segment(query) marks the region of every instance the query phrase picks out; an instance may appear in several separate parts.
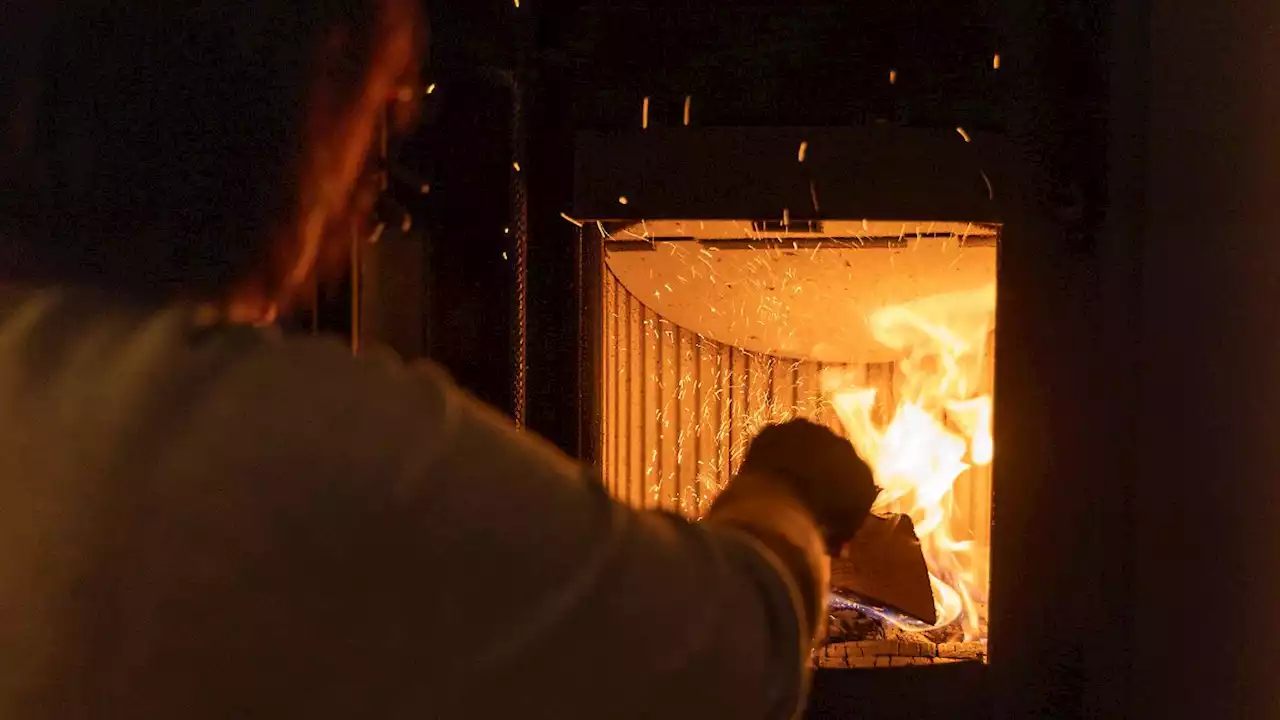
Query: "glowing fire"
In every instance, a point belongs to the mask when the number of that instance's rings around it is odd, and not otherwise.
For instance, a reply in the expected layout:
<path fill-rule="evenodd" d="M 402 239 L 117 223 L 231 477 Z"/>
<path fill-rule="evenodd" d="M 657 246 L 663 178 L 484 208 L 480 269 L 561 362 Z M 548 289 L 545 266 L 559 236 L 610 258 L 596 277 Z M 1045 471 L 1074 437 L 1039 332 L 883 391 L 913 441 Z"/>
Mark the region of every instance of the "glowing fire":
<path fill-rule="evenodd" d="M 991 433 L 992 401 L 990 392 L 988 339 L 994 326 L 995 285 L 977 291 L 929 297 L 908 304 L 880 309 L 869 320 L 876 340 L 900 352 L 892 409 L 886 422 L 877 422 L 877 390 L 854 386 L 839 371 L 824 374 L 823 387 L 859 454 L 871 465 L 884 492 L 874 511 L 904 513 L 913 519 L 932 576 L 939 627 L 960 621 L 967 641 L 982 637 L 988 585 L 989 545 L 986 514 L 956 500 L 958 486 L 990 465 L 995 451 Z M 981 501 L 989 509 L 989 491 Z"/>

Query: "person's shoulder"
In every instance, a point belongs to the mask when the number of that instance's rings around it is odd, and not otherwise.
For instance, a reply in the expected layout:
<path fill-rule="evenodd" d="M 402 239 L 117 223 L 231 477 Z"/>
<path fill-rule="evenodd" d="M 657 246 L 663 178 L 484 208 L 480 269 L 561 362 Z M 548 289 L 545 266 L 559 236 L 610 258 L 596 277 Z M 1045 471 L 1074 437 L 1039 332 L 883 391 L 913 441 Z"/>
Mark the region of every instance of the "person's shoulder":
<path fill-rule="evenodd" d="M 211 336 L 193 338 L 193 347 L 207 345 L 225 367 L 223 382 L 263 393 L 274 402 L 293 403 L 298 406 L 318 409 L 327 403 L 352 412 L 394 413 L 399 408 L 411 408 L 418 413 L 428 412 L 454 390 L 448 376 L 429 365 L 411 367 L 395 355 L 387 352 L 353 353 L 351 348 L 334 338 L 318 336 L 286 336 L 276 332 L 249 328 L 227 328 Z"/>
<path fill-rule="evenodd" d="M 206 443 L 243 454 L 242 462 L 302 472 L 312 477 L 389 478 L 402 475 L 407 467 L 430 466 L 449 432 L 451 408 L 457 404 L 459 391 L 443 373 L 408 366 L 394 357 L 357 356 L 338 339 L 288 336 L 253 328 L 226 327 L 194 334 L 185 343 L 182 377 L 169 397 L 187 396 L 188 402 L 169 400 L 171 415 L 188 427 L 196 444 Z"/>

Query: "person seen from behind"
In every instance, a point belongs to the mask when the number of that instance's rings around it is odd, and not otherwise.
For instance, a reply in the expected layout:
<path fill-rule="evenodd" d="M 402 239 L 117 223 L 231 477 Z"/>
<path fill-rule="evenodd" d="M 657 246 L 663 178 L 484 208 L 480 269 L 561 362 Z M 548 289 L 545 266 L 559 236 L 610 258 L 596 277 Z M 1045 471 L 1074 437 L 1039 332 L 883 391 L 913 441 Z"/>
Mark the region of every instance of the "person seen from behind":
<path fill-rule="evenodd" d="M 764 429 L 704 522 L 634 510 L 610 499 L 589 471 L 462 392 L 438 371 L 359 359 L 331 340 L 281 337 L 264 328 L 346 252 L 350 228 L 371 206 L 358 181 L 384 103 L 414 78 L 427 33 L 415 0 L 278 0 L 144 3 L 125 0 L 9 0 L 0 35 L 0 405 L 0 716 L 11 720 L 119 718 L 787 718 L 803 708 L 809 652 L 825 617 L 826 552 L 857 532 L 878 491 L 849 442 L 816 425 L 798 421 Z"/>

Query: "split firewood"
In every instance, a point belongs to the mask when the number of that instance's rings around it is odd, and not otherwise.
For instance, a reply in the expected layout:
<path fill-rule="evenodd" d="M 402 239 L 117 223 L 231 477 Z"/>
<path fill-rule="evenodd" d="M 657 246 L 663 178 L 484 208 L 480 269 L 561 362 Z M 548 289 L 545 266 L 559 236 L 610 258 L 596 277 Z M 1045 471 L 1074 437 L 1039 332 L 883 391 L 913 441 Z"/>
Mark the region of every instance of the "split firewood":
<path fill-rule="evenodd" d="M 838 592 L 856 597 L 897 611 L 930 625 L 937 621 L 933 593 L 922 549 L 911 519 L 904 515 L 870 516 L 853 540 L 843 547 L 839 557 L 832 559 L 831 586 Z"/>

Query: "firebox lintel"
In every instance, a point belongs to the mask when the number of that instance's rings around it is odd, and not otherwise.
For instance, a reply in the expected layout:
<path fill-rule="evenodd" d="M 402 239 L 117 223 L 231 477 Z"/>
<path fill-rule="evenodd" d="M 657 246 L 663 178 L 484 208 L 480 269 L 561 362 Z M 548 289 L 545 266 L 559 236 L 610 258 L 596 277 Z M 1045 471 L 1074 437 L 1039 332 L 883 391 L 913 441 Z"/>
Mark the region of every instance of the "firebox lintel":
<path fill-rule="evenodd" d="M 577 138 L 573 217 L 580 221 L 636 222 L 669 219 L 738 220 L 743 218 L 792 226 L 829 218 L 912 219 L 916 221 L 1000 223 L 1005 192 L 1007 150 L 999 137 L 975 133 L 876 126 L 839 128 L 673 128 L 617 133 L 582 133 Z"/>

